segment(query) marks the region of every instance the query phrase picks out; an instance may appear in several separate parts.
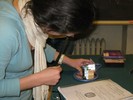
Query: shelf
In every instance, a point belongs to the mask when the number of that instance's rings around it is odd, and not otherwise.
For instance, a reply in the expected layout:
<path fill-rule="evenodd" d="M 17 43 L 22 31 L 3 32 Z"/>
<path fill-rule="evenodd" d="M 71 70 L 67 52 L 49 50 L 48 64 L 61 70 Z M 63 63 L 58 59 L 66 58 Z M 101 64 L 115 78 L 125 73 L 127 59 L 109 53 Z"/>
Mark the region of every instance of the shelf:
<path fill-rule="evenodd" d="M 121 21 L 115 20 L 106 20 L 108 21 L 104 20 L 100 20 L 98 21 L 94 21 L 93 24 L 102 25 L 133 25 L 133 20 L 125 20 Z"/>

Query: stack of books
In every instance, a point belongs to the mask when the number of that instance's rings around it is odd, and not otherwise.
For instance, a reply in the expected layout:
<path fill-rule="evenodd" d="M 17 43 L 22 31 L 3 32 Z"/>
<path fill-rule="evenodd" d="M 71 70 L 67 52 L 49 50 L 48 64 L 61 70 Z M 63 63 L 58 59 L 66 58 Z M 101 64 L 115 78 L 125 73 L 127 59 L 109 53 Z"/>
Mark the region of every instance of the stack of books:
<path fill-rule="evenodd" d="M 112 64 L 110 63 L 117 64 L 124 64 L 125 60 L 125 58 L 120 50 L 104 50 L 103 53 L 103 58 L 105 63 L 107 63 Z"/>

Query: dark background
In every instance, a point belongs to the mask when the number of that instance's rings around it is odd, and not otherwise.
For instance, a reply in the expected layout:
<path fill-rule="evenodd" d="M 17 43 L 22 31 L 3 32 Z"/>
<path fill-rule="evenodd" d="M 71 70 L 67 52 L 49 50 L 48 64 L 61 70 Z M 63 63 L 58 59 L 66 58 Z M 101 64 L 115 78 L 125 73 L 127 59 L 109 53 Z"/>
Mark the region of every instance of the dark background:
<path fill-rule="evenodd" d="M 96 20 L 133 20 L 133 0 L 93 0 L 94 2 L 95 8 L 97 13 L 96 18 Z"/>

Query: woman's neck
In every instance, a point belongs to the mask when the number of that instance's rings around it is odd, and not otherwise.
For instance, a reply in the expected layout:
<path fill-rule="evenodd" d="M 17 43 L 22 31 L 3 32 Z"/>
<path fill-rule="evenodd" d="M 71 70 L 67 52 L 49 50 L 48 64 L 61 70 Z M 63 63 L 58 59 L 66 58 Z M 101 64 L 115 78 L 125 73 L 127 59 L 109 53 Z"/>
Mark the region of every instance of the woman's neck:
<path fill-rule="evenodd" d="M 13 0 L 13 5 L 16 9 L 19 14 L 20 10 L 18 4 L 18 0 Z"/>

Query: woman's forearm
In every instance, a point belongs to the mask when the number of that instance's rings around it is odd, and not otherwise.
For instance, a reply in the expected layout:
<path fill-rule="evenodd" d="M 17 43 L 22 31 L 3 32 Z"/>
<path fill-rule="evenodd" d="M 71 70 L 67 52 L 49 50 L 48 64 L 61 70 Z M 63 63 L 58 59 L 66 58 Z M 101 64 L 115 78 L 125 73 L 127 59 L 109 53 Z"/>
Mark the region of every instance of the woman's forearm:
<path fill-rule="evenodd" d="M 26 77 L 21 78 L 20 81 L 20 90 L 24 90 L 32 88 L 36 86 L 39 86 L 40 84 L 39 80 L 37 79 L 39 79 L 39 75 L 37 74 L 34 74 L 30 75 Z"/>
<path fill-rule="evenodd" d="M 45 69 L 40 72 L 27 76 L 20 79 L 20 90 L 24 90 L 32 88 L 37 86 L 44 85 L 54 85 L 59 81 L 60 77 L 60 73 L 62 70 L 63 69 L 59 66 L 54 66 L 56 67 L 49 67 Z"/>

